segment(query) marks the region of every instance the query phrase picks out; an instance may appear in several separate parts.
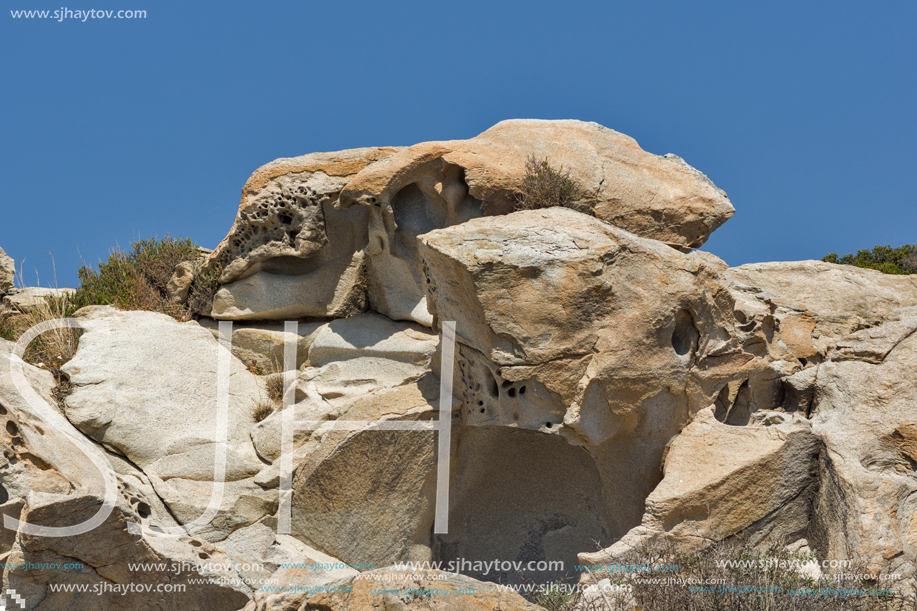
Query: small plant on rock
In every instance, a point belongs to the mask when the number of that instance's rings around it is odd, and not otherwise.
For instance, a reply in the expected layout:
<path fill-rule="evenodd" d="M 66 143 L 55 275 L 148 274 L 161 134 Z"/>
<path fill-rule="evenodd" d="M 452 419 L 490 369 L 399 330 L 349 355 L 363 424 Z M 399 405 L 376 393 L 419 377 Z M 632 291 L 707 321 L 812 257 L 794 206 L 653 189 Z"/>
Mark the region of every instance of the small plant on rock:
<path fill-rule="evenodd" d="M 269 376 L 266 382 L 266 389 L 269 399 L 276 404 L 280 404 L 282 402 L 284 386 L 283 374 L 274 374 Z"/>
<path fill-rule="evenodd" d="M 590 213 L 587 209 L 578 202 L 584 196 L 582 190 L 576 181 L 570 176 L 571 172 L 553 168 L 546 158 L 541 160 L 531 154 L 526 163 L 526 172 L 522 180 L 521 191 L 516 195 L 515 211 L 540 209 L 558 206 L 567 207 L 581 212 Z"/>
<path fill-rule="evenodd" d="M 205 270 L 199 269 L 195 275 L 194 280 L 190 289 L 187 307 L 190 312 L 209 315 L 212 307 L 213 299 L 220 287 L 219 279 L 223 272 L 223 267 L 219 264 Z"/>
<path fill-rule="evenodd" d="M 275 411 L 275 405 L 271 403 L 264 402 L 260 402 L 256 404 L 255 410 L 253 416 L 256 422 L 261 422 L 266 419 L 269 415 Z"/>

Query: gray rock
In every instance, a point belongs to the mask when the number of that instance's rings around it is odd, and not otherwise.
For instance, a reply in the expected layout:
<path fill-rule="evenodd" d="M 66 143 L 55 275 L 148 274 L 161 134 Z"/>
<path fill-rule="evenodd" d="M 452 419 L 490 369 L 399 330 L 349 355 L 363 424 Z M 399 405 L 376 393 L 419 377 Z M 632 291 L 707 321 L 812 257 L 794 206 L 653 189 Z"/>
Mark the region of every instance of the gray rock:
<path fill-rule="evenodd" d="M 425 366 L 429 363 L 439 341 L 438 335 L 411 323 L 395 322 L 384 316 L 374 313 L 366 313 L 351 317 L 333 321 L 318 331 L 309 352 L 309 361 L 312 366 L 320 367 L 333 362 L 362 357 L 373 357 Z"/>
<path fill-rule="evenodd" d="M 77 355 L 62 368 L 76 388 L 66 401 L 67 417 L 86 435 L 124 455 L 147 474 L 163 479 L 176 478 L 209 481 L 213 479 L 215 454 L 218 344 L 209 331 L 192 322 L 182 324 L 165 315 L 149 312 L 100 311 L 88 321 L 89 329 L 81 337 Z M 227 482 L 254 476 L 262 468 L 247 431 L 254 423 L 253 414 L 255 403 L 263 394 L 259 379 L 247 371 L 241 362 L 230 355 L 230 403 L 228 417 Z M 109 334 L 103 332 L 103 325 L 108 325 Z"/>

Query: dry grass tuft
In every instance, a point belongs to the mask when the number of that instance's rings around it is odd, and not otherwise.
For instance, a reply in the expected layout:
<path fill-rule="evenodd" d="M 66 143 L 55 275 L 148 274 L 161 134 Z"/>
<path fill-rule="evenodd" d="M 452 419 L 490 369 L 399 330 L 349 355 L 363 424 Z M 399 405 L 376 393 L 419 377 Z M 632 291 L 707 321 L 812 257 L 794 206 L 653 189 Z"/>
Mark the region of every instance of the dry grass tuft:
<path fill-rule="evenodd" d="M 817 560 L 812 552 L 791 552 L 780 546 L 764 551 L 751 547 L 747 541 L 737 537 L 729 541 L 718 543 L 701 552 L 686 554 L 665 543 L 649 544 L 634 550 L 629 558 L 617 560 L 619 565 L 677 565 L 678 571 L 650 571 L 626 574 L 614 573 L 598 575 L 609 579 L 613 587 L 602 596 L 591 597 L 587 603 L 581 592 L 570 592 L 569 588 L 545 586 L 531 600 L 549 611 L 702 611 L 900 611 L 916 608 L 917 600 L 891 591 L 893 583 L 858 578 L 840 579 L 830 574 L 815 577 L 798 567 Z M 848 575 L 864 575 L 869 572 L 860 566 L 841 569 Z"/>
<path fill-rule="evenodd" d="M 558 206 L 566 207 L 588 214 L 592 214 L 580 201 L 584 194 L 577 182 L 570 175 L 569 171 L 563 171 L 563 168 L 555 169 L 550 165 L 547 159 L 539 160 L 533 155 L 526 160 L 526 172 L 523 179 L 520 193 L 516 195 L 515 211 L 540 209 Z"/>

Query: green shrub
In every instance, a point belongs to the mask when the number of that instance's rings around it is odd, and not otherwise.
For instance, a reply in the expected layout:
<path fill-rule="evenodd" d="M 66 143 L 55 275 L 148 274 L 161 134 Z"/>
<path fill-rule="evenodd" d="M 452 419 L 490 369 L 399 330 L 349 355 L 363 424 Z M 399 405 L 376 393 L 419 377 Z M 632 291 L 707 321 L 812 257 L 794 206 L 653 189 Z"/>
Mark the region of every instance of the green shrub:
<path fill-rule="evenodd" d="M 877 246 L 870 250 L 862 249 L 855 254 L 849 254 L 842 256 L 832 253 L 824 257 L 822 261 L 832 263 L 849 265 L 876 270 L 889 274 L 912 274 L 917 273 L 917 245 L 910 244 L 893 249 L 890 245 L 882 246 Z"/>
<path fill-rule="evenodd" d="M 190 289 L 188 300 L 188 308 L 191 313 L 209 314 L 212 306 L 214 296 L 220 287 L 219 279 L 223 271 L 222 265 L 217 265 L 205 270 L 198 270 Z"/>
<path fill-rule="evenodd" d="M 218 279 L 222 269 L 213 269 L 195 276 L 187 304 L 178 304 L 170 301 L 167 291 L 167 286 L 178 263 L 191 260 L 196 266 L 202 259 L 201 249 L 188 239 L 173 239 L 167 236 L 162 241 L 153 238 L 132 243 L 130 252 L 114 250 L 107 261 L 99 264 L 97 271 L 89 266 L 82 266 L 78 272 L 81 285 L 70 300 L 71 312 L 88 305 L 112 305 L 124 310 L 143 310 L 161 312 L 182 320 L 188 320 L 195 312 L 209 311 L 209 305 L 219 285 Z"/>
<path fill-rule="evenodd" d="M 540 209 L 558 206 L 570 208 L 584 213 L 591 214 L 589 210 L 579 202 L 583 194 L 582 190 L 574 179 L 570 177 L 570 173 L 562 168 L 556 169 L 551 166 L 547 159 L 539 160 L 533 155 L 528 158 L 526 165 L 526 170 L 521 187 L 521 191 L 516 196 L 515 211 Z"/>

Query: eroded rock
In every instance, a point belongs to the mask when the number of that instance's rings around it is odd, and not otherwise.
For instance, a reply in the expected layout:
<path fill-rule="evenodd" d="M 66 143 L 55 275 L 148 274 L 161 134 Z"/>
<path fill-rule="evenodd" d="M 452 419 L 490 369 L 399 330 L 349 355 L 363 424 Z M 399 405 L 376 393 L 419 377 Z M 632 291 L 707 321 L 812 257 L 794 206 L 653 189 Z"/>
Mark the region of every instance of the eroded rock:
<path fill-rule="evenodd" d="M 362 311 L 366 307 L 364 250 L 367 242 L 368 211 L 362 209 L 344 210 L 333 207 L 341 189 L 361 169 L 396 152 L 394 148 L 364 148 L 331 153 L 318 153 L 290 159 L 279 159 L 257 170 L 243 188 L 242 200 L 236 221 L 227 236 L 209 257 L 203 269 L 221 269 L 220 282 L 224 285 L 214 297 L 212 316 L 219 319 L 287 319 L 311 316 L 342 317 Z"/>

